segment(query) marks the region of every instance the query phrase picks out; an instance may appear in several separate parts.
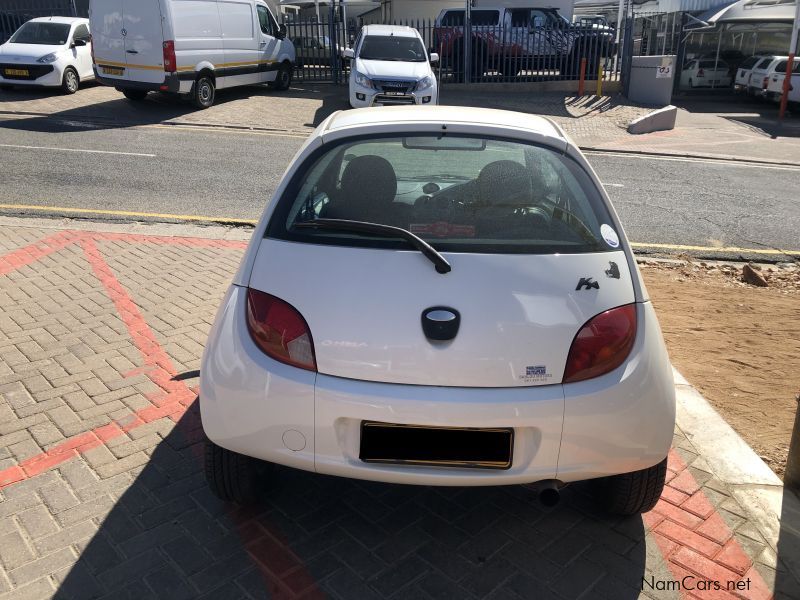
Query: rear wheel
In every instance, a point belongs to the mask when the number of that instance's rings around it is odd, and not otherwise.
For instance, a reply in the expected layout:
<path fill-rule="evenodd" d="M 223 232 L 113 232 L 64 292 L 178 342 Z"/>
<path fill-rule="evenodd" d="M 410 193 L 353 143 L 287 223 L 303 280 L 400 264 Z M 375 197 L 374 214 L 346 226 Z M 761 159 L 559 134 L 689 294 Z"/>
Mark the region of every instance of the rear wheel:
<path fill-rule="evenodd" d="M 204 467 L 206 479 L 212 493 L 222 500 L 235 502 L 243 505 L 250 504 L 258 500 L 261 480 L 261 472 L 266 464 L 253 458 L 233 452 L 216 445 L 210 441 L 206 441 Z"/>
<path fill-rule="evenodd" d="M 62 80 L 62 89 L 64 93 L 70 95 L 76 93 L 79 88 L 79 78 L 77 72 L 71 67 L 67 67 L 64 72 Z"/>
<path fill-rule="evenodd" d="M 597 481 L 599 499 L 604 508 L 610 513 L 620 515 L 632 515 L 646 512 L 652 509 L 658 501 L 665 485 L 667 462 L 666 457 L 663 461 L 649 468 L 629 473 L 604 478 Z"/>
<path fill-rule="evenodd" d="M 123 89 L 122 92 L 124 96 L 128 99 L 132 101 L 141 101 L 145 99 L 148 94 L 147 90 L 127 89 Z"/>
<path fill-rule="evenodd" d="M 196 80 L 192 94 L 192 101 L 196 108 L 201 109 L 205 109 L 209 108 L 213 105 L 215 98 L 215 84 L 211 77 L 207 75 L 202 75 Z"/>
<path fill-rule="evenodd" d="M 268 83 L 269 87 L 277 91 L 284 91 L 289 89 L 292 81 L 292 69 L 290 65 L 283 63 L 280 66 L 273 81 Z"/>

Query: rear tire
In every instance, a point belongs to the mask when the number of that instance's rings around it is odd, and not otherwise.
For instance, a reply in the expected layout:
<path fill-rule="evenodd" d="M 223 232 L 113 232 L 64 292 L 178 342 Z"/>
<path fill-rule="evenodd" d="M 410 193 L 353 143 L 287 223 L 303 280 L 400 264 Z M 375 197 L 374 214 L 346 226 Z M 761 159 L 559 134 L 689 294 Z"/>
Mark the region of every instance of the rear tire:
<path fill-rule="evenodd" d="M 79 77 L 76 70 L 71 67 L 67 67 L 64 72 L 62 79 L 62 90 L 65 94 L 70 95 L 74 94 L 78 91 L 80 84 Z"/>
<path fill-rule="evenodd" d="M 251 504 L 258 500 L 261 480 L 260 475 L 260 468 L 265 464 L 253 458 L 236 453 L 218 446 L 210 441 L 206 441 L 204 463 L 206 480 L 213 494 L 224 501 L 231 501 L 243 505 Z"/>
<path fill-rule="evenodd" d="M 278 91 L 284 91 L 288 90 L 292 82 L 292 69 L 290 65 L 284 63 L 280 65 L 275 78 L 272 82 L 268 82 L 268 86 L 272 89 Z"/>
<path fill-rule="evenodd" d="M 143 101 L 147 97 L 148 93 L 146 90 L 128 89 L 123 89 L 122 92 L 124 96 L 128 99 L 132 101 Z"/>
<path fill-rule="evenodd" d="M 618 515 L 633 515 L 649 511 L 656 505 L 662 493 L 665 484 L 667 465 L 666 457 L 663 461 L 649 468 L 629 473 L 604 478 L 597 481 L 600 502 L 608 513 Z"/>
<path fill-rule="evenodd" d="M 192 101 L 195 107 L 201 110 L 209 108 L 214 104 L 216 90 L 213 79 L 207 75 L 201 75 L 196 81 L 192 91 Z"/>

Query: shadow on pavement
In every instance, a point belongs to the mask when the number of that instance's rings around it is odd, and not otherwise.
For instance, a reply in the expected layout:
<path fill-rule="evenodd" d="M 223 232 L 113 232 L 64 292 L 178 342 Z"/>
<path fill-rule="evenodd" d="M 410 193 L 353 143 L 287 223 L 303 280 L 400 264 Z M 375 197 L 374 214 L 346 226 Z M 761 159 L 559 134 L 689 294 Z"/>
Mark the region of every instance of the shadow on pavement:
<path fill-rule="evenodd" d="M 150 93 L 145 100 L 136 102 L 125 99 L 120 92 L 118 99 L 97 102 L 55 112 L 27 115 L 23 112 L 20 117 L 0 121 L 0 127 L 11 129 L 40 132 L 72 132 L 83 123 L 95 129 L 112 129 L 157 124 L 187 116 L 198 111 L 188 100 L 174 95 L 157 93 Z M 310 86 L 294 85 L 290 90 L 283 92 L 272 91 L 265 85 L 237 87 L 218 91 L 214 107 L 256 96 L 273 95 L 277 98 L 305 98 L 322 99 L 323 105 L 316 111 L 313 124 L 305 124 L 316 126 L 336 110 L 347 108 L 346 87 L 336 86 Z M 30 90 L 16 89 L 10 92 L 0 91 L 0 114 L 5 103 L 47 99 L 60 92 L 51 90 L 35 88 Z M 186 121 L 186 124 L 204 124 L 200 121 Z"/>
<path fill-rule="evenodd" d="M 203 435 L 196 401 L 169 435 L 155 449 L 149 462 L 119 498 L 96 534 L 82 549 L 80 558 L 61 583 L 57 598 L 171 598 L 305 598 L 330 596 L 363 600 L 385 597 L 423 598 L 508 597 L 576 597 L 586 592 L 626 600 L 640 595 L 646 558 L 642 518 L 613 519 L 598 515 L 581 485 L 566 488 L 562 503 L 552 509 L 542 509 L 531 490 L 521 486 L 490 488 L 436 488 L 373 483 L 316 475 L 291 469 L 275 468 L 264 502 L 256 509 L 245 509 L 220 502 L 207 490 L 202 471 Z"/>
<path fill-rule="evenodd" d="M 782 509 L 780 519 L 780 530 L 778 536 L 777 549 L 778 565 L 774 590 L 776 598 L 800 598 L 800 579 L 795 575 L 800 574 L 800 498 L 792 491 L 783 487 Z"/>

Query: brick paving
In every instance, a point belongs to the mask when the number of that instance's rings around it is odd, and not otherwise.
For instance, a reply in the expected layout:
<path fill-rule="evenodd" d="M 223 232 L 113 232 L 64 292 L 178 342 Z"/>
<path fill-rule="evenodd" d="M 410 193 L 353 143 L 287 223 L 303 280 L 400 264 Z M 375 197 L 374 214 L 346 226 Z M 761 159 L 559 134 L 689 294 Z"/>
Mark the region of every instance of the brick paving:
<path fill-rule="evenodd" d="M 694 596 L 662 587 L 682 578 L 741 582 L 740 598 L 797 597 L 800 586 L 775 553 L 776 540 L 766 540 L 679 429 L 669 463 L 669 485 L 656 509 L 642 518 L 609 518 L 595 510 L 588 485 L 571 485 L 556 508 L 543 509 L 527 487 L 479 488 L 436 488 L 357 482 L 276 467 L 270 492 L 260 506 L 247 510 L 217 501 L 207 490 L 201 469 L 202 435 L 195 396 L 201 351 L 218 303 L 243 251 L 245 241 L 99 231 L 57 230 L 5 225 L 0 228 L 0 598 L 397 598 L 673 598 Z M 695 591 L 699 598 L 732 598 L 736 595 Z"/>

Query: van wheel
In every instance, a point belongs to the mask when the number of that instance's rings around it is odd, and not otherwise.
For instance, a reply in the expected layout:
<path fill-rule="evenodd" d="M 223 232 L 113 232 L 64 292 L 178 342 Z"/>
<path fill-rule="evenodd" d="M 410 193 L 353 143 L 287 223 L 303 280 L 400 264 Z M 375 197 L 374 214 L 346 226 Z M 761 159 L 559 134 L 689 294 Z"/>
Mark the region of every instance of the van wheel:
<path fill-rule="evenodd" d="M 77 72 L 71 67 L 67 67 L 64 72 L 61 86 L 64 93 L 70 95 L 76 93 L 79 88 L 79 78 Z"/>
<path fill-rule="evenodd" d="M 141 101 L 145 99 L 148 94 L 147 90 L 127 89 L 122 89 L 121 91 L 126 98 L 132 101 Z"/>
<path fill-rule="evenodd" d="M 215 98 L 215 87 L 213 79 L 206 75 L 202 75 L 196 80 L 192 94 L 192 101 L 196 108 L 201 109 L 207 109 L 213 105 Z"/>
<path fill-rule="evenodd" d="M 274 81 L 267 83 L 272 90 L 282 91 L 288 90 L 291 84 L 293 75 L 291 66 L 284 63 L 280 65 Z"/>
<path fill-rule="evenodd" d="M 253 458 L 230 451 L 207 440 L 205 449 L 204 466 L 206 479 L 212 493 L 222 500 L 235 502 L 244 505 L 254 503 L 258 498 L 261 479 L 261 472 L 266 464 Z"/>
<path fill-rule="evenodd" d="M 649 511 L 656 505 L 662 493 L 665 484 L 667 465 L 666 457 L 663 461 L 649 468 L 629 473 L 604 478 L 597 481 L 600 502 L 609 513 L 619 515 L 633 515 Z"/>

